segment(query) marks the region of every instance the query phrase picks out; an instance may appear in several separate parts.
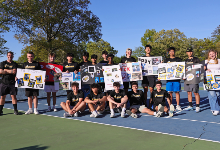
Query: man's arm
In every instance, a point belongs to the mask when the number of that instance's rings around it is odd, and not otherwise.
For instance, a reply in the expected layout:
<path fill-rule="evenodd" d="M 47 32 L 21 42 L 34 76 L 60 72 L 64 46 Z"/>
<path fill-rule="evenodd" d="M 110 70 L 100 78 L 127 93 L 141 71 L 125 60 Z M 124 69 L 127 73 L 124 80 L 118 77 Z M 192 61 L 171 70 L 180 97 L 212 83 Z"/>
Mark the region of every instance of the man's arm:
<path fill-rule="evenodd" d="M 76 104 L 72 110 L 74 110 L 80 105 L 83 100 L 83 98 L 79 98 L 79 102 Z"/>
<path fill-rule="evenodd" d="M 118 104 L 120 103 L 115 102 L 113 97 L 110 96 L 110 94 L 107 98 L 108 101 L 112 103 L 117 105 Z"/>
<path fill-rule="evenodd" d="M 92 104 L 90 103 L 95 104 L 97 103 L 97 101 L 93 101 L 88 98 L 90 97 L 86 97 L 84 101 L 89 104 Z"/>

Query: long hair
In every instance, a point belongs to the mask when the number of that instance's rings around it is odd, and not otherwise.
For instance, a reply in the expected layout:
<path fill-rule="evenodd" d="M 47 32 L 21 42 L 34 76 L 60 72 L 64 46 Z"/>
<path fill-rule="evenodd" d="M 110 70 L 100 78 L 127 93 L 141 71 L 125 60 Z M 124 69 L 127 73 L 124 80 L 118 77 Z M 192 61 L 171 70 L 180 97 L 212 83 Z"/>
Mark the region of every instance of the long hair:
<path fill-rule="evenodd" d="M 210 51 L 211 52 L 213 52 L 217 55 L 216 56 L 214 60 L 214 63 L 217 64 L 218 64 L 217 53 L 215 50 L 211 49 L 208 51 L 208 62 L 207 62 L 208 64 L 211 59 L 209 56 Z"/>

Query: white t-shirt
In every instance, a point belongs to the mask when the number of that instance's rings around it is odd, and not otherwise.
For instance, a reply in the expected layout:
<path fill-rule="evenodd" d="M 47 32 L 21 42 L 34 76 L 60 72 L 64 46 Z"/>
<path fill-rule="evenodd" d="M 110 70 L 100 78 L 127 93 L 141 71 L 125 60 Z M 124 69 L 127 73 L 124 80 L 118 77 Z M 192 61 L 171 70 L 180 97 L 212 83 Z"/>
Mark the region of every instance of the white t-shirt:
<path fill-rule="evenodd" d="M 205 60 L 205 64 L 207 64 L 207 69 L 214 70 L 220 70 L 220 59 L 218 59 L 218 64 L 215 64 L 214 60 L 211 59 L 208 63 L 208 60 Z"/>

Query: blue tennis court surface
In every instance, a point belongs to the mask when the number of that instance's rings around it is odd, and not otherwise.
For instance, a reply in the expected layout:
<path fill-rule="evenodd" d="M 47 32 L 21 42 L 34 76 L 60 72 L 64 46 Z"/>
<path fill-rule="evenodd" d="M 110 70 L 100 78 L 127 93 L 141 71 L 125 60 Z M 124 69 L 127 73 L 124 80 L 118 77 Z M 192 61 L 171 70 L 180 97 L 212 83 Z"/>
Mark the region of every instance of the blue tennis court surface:
<path fill-rule="evenodd" d="M 90 118 L 90 114 L 88 109 L 84 112 L 80 114 L 79 113 L 79 117 L 72 117 L 67 119 L 76 119 L 84 121 L 102 124 L 115 126 L 147 131 L 153 132 L 173 135 L 186 137 L 211 141 L 216 142 L 220 142 L 220 115 L 214 117 L 210 111 L 210 108 L 207 97 L 207 91 L 200 91 L 201 102 L 200 107 L 202 112 L 197 113 L 194 111 L 181 111 L 174 113 L 174 117 L 171 118 L 166 115 L 160 118 L 158 118 L 145 114 L 140 114 L 139 118 L 135 119 L 127 115 L 125 118 L 121 118 L 119 113 L 116 113 L 116 118 L 110 118 L 109 112 L 106 112 L 97 118 Z M 39 103 L 38 107 L 39 113 L 45 115 L 49 115 L 57 117 L 63 117 L 64 111 L 60 106 L 60 102 L 66 102 L 66 96 L 57 97 L 57 106 L 58 112 L 46 112 L 47 108 L 48 108 L 46 99 L 39 99 Z M 180 92 L 181 98 L 180 104 L 182 108 L 187 108 L 188 104 L 187 92 Z M 28 104 L 26 100 L 22 102 L 18 102 L 18 109 L 25 111 L 28 109 Z M 13 108 L 12 103 L 6 103 L 4 108 Z M 176 105 L 175 98 L 175 93 L 173 101 L 174 105 Z M 195 109 L 195 101 L 193 97 L 193 103 Z M 150 95 L 148 91 L 148 97 Z"/>

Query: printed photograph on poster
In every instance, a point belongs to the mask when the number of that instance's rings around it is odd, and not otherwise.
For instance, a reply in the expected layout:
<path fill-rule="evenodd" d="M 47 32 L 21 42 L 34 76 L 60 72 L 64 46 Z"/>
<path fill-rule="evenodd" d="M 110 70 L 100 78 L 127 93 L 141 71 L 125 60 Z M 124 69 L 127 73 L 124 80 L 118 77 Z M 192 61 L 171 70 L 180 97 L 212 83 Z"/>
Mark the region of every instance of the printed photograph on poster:
<path fill-rule="evenodd" d="M 164 66 L 163 68 L 159 68 L 158 70 L 159 74 L 166 73 L 166 68 Z"/>
<path fill-rule="evenodd" d="M 161 63 L 162 59 L 160 58 L 152 58 L 152 65 L 159 65 L 157 64 Z"/>
<path fill-rule="evenodd" d="M 55 73 L 54 76 L 54 82 L 58 82 L 62 81 L 62 73 Z"/>
<path fill-rule="evenodd" d="M 59 86 L 59 90 L 69 90 L 69 83 L 71 82 L 60 82 Z"/>
<path fill-rule="evenodd" d="M 90 77 L 87 75 L 82 78 L 82 82 L 88 82 Z"/>
<path fill-rule="evenodd" d="M 18 88 L 19 87 L 24 86 L 24 83 L 23 78 L 21 78 L 17 79 Z"/>
<path fill-rule="evenodd" d="M 39 84 L 43 82 L 42 79 L 42 75 L 38 76 L 35 76 L 36 82 L 36 84 Z"/>
<path fill-rule="evenodd" d="M 76 73 L 78 74 L 73 73 L 73 81 L 80 81 L 81 75 L 80 77 L 80 72 Z"/>
<path fill-rule="evenodd" d="M 133 72 L 139 72 L 140 70 L 140 66 L 138 62 L 136 63 L 132 63 L 132 68 Z"/>
<path fill-rule="evenodd" d="M 29 81 L 30 77 L 31 74 L 27 73 L 24 73 L 23 81 L 24 80 L 25 81 Z"/>
<path fill-rule="evenodd" d="M 142 78 L 141 79 L 142 74 L 140 73 L 132 73 L 132 80 L 141 80 Z"/>
<path fill-rule="evenodd" d="M 63 72 L 62 75 L 62 82 L 68 82 L 73 81 L 73 75 L 74 73 L 73 72 L 67 73 Z"/>
<path fill-rule="evenodd" d="M 88 73 L 95 73 L 96 72 L 95 67 L 96 66 L 88 66 Z"/>
<path fill-rule="evenodd" d="M 99 77 L 95 77 L 95 83 L 99 83 Z"/>

